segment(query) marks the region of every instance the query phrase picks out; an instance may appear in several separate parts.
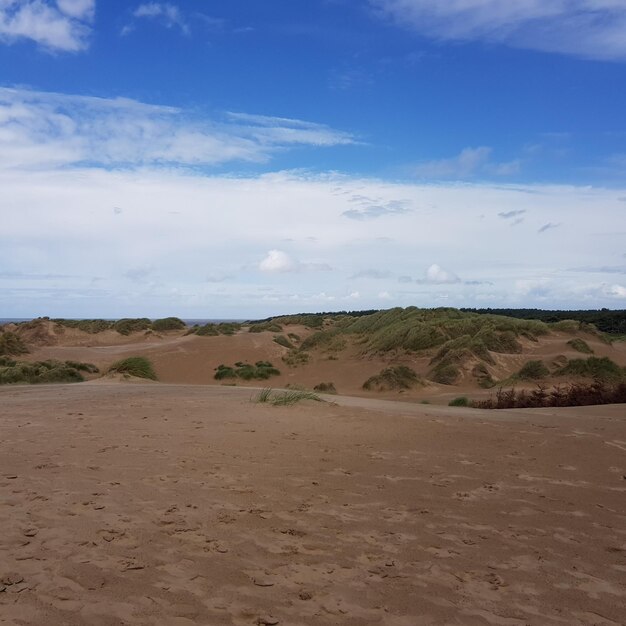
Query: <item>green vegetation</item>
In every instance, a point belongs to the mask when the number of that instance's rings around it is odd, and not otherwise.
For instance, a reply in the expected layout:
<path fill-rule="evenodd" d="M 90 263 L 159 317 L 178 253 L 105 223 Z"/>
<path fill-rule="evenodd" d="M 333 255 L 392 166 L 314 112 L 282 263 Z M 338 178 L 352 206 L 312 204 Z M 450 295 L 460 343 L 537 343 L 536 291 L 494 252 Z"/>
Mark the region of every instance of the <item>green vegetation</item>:
<path fill-rule="evenodd" d="M 479 386 L 483 388 L 490 388 L 494 386 L 495 382 L 492 376 L 487 367 L 484 363 L 480 362 L 475 365 L 472 370 L 472 375 L 477 381 Z"/>
<path fill-rule="evenodd" d="M 470 402 L 468 398 L 464 396 L 460 396 L 455 398 L 449 402 L 448 406 L 459 407 L 466 407 L 470 406 Z"/>
<path fill-rule="evenodd" d="M 98 372 L 97 368 L 91 364 L 68 361 L 63 362 L 54 360 L 31 362 L 19 362 L 3 357 L 0 361 L 0 384 L 33 384 L 56 383 L 71 383 L 85 381 L 81 371 L 92 372 Z"/>
<path fill-rule="evenodd" d="M 112 328 L 119 333 L 126 336 L 133 333 L 151 329 L 152 323 L 150 319 L 146 318 L 124 318 L 114 322 Z"/>
<path fill-rule="evenodd" d="M 291 390 L 283 392 L 275 392 L 270 388 L 266 388 L 259 393 L 255 399 L 256 403 L 268 403 L 277 406 L 289 406 L 301 401 L 306 400 L 322 401 L 318 395 L 309 391 L 295 390 Z"/>
<path fill-rule="evenodd" d="M 181 330 L 186 328 L 186 323 L 177 317 L 168 317 L 166 318 L 157 319 L 152 322 L 151 329 L 157 332 L 161 332 L 173 330 Z"/>
<path fill-rule="evenodd" d="M 326 383 L 322 382 L 314 386 L 314 390 L 323 393 L 332 394 L 336 394 L 337 392 L 335 385 L 331 382 Z"/>
<path fill-rule="evenodd" d="M 249 326 L 249 332 L 253 333 L 270 332 L 279 333 L 283 330 L 281 325 L 274 322 L 264 322 L 260 323 L 256 323 Z"/>
<path fill-rule="evenodd" d="M 402 365 L 388 367 L 384 369 L 377 375 L 370 377 L 363 385 L 363 389 L 368 390 L 386 391 L 397 390 L 405 390 L 411 388 L 420 381 L 416 372 L 410 367 Z"/>
<path fill-rule="evenodd" d="M 99 319 L 74 320 L 62 319 L 53 319 L 52 321 L 62 326 L 70 328 L 74 328 L 90 334 L 96 334 L 112 328 L 114 323 L 115 322 Z"/>
<path fill-rule="evenodd" d="M 231 336 L 241 329 L 242 325 L 234 322 L 225 322 L 221 323 L 208 323 L 202 326 L 195 326 L 190 330 L 188 334 L 195 334 L 201 336 L 209 336 L 226 335 Z"/>
<path fill-rule="evenodd" d="M 242 362 L 238 362 L 232 367 L 221 364 L 216 368 L 216 372 L 214 376 L 215 380 L 236 379 L 240 379 L 248 381 L 253 380 L 267 380 L 272 376 L 279 375 L 280 371 L 273 366 L 269 361 L 258 361 L 253 365 Z"/>
<path fill-rule="evenodd" d="M 621 367 L 607 357 L 592 357 L 585 359 L 572 359 L 564 366 L 555 372 L 557 375 L 570 376 L 576 376 L 595 379 L 600 381 L 609 382 L 618 382 L 626 379 L 626 369 Z"/>
<path fill-rule="evenodd" d="M 114 330 L 121 334 L 126 336 L 136 332 L 151 330 L 159 332 L 171 330 L 180 330 L 186 328 L 186 324 L 180 319 L 176 317 L 170 317 L 153 320 L 154 322 L 147 318 L 123 318 L 119 320 L 88 319 L 78 320 L 73 320 L 61 318 L 52 319 L 51 321 L 64 327 L 77 329 L 90 334 L 96 334 L 108 330 Z"/>
<path fill-rule="evenodd" d="M 430 380 L 445 385 L 454 385 L 459 379 L 461 374 L 460 370 L 457 366 L 450 364 L 446 364 L 440 363 L 432 369 L 429 375 Z"/>
<path fill-rule="evenodd" d="M 626 334 L 626 310 L 611 310 L 604 308 L 600 310 L 587 310 L 573 311 L 530 309 L 460 309 L 463 311 L 483 315 L 498 315 L 527 320 L 539 320 L 546 323 L 555 324 L 557 329 L 566 331 L 582 329 L 589 330 L 597 329 L 602 332 L 612 334 Z M 567 321 L 567 324 L 559 325 L 560 321 Z M 572 321 L 577 323 L 576 328 L 571 323 Z"/>
<path fill-rule="evenodd" d="M 310 359 L 310 354 L 300 349 L 291 349 L 286 355 L 281 358 L 283 362 L 290 367 L 297 367 L 304 364 L 308 363 Z"/>
<path fill-rule="evenodd" d="M 275 335 L 273 341 L 279 345 L 288 349 L 295 349 L 295 346 L 290 342 L 288 338 L 283 335 Z"/>
<path fill-rule="evenodd" d="M 567 346 L 568 345 L 575 350 L 581 353 L 588 354 L 593 354 L 593 350 L 591 348 L 585 341 L 579 338 L 575 338 L 567 342 Z"/>
<path fill-rule="evenodd" d="M 516 377 L 522 380 L 541 380 L 550 374 L 549 370 L 541 360 L 528 360 L 522 367 L 517 374 Z"/>
<path fill-rule="evenodd" d="M 111 366 L 108 371 L 110 373 L 119 373 L 127 376 L 131 376 L 153 380 L 157 379 L 152 363 L 146 357 L 134 356 L 118 361 Z"/>
<path fill-rule="evenodd" d="M 0 332 L 0 355 L 15 356 L 28 353 L 29 351 L 27 347 L 20 337 L 14 333 L 9 331 L 4 332 Z"/>

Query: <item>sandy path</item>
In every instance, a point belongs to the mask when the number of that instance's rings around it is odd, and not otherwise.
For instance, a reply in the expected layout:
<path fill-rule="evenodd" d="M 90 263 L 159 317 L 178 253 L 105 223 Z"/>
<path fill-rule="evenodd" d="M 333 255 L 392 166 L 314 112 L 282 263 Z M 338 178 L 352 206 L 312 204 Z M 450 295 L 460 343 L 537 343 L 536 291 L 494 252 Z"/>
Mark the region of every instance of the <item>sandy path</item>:
<path fill-rule="evenodd" d="M 250 403 L 250 389 L 193 386 L 96 384 L 0 388 L 0 528 L 0 624 L 137 625 L 282 624 L 286 625 L 555 624 L 619 624 L 626 613 L 626 422 L 623 407 L 611 407 L 494 413 L 336 397 L 337 403 L 278 408 Z"/>

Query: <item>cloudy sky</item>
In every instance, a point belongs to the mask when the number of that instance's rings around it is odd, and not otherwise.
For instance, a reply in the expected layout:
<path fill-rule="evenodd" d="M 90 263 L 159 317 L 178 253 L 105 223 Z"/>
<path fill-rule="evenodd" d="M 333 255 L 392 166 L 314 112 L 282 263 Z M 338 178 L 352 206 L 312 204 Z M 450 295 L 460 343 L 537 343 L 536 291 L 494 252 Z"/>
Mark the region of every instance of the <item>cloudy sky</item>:
<path fill-rule="evenodd" d="M 290 312 L 420 306 L 583 308 L 626 308 L 626 5 L 623 0 L 259 0 L 145 2 L 126 0 L 0 0 L 0 317 L 64 316 L 83 317 L 160 316 L 250 318 Z"/>

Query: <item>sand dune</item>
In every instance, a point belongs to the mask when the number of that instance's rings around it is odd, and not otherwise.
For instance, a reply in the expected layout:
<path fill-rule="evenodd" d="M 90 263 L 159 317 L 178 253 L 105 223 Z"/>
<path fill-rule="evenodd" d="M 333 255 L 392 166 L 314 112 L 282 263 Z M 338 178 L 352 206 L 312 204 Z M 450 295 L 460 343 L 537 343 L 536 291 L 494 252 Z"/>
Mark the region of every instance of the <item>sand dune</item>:
<path fill-rule="evenodd" d="M 240 388 L 102 383 L 0 388 L 0 482 L 4 499 L 0 514 L 0 623 L 30 625 L 219 625 L 282 624 L 291 626 L 382 624 L 392 626 L 431 624 L 621 624 L 626 610 L 626 417 L 622 406 L 489 412 L 341 397 L 331 403 L 278 407 L 250 403 L 251 390 Z"/>

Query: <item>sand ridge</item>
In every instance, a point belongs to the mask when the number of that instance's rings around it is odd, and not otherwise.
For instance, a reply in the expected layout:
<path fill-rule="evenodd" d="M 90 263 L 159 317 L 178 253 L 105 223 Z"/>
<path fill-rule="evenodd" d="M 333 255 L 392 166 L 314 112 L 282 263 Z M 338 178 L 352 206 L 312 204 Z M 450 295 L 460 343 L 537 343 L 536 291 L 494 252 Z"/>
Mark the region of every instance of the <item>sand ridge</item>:
<path fill-rule="evenodd" d="M 458 624 L 619 624 L 626 610 L 626 416 L 620 406 L 489 412 L 339 397 L 332 403 L 277 407 L 250 403 L 251 389 L 199 386 L 87 383 L 75 385 L 0 388 L 0 483 L 4 500 L 0 515 L 0 623 L 37 625 L 190 624 L 384 625 Z"/>

